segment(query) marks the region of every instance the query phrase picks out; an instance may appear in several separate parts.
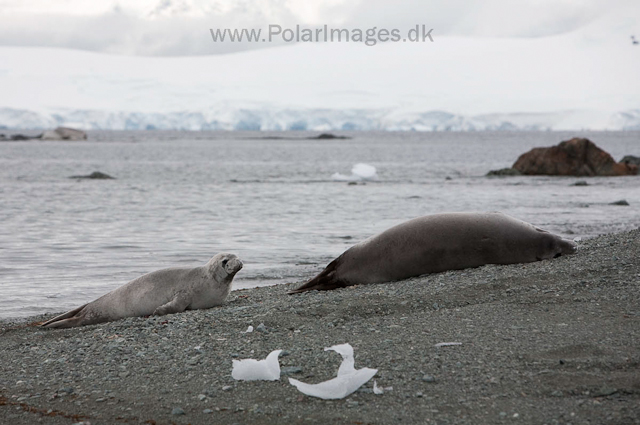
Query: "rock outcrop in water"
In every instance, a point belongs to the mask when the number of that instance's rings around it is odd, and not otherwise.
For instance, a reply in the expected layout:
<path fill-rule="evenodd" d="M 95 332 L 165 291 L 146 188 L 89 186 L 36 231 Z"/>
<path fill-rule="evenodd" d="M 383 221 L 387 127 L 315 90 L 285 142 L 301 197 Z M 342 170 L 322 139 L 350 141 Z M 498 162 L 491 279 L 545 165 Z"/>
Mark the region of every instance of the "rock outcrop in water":
<path fill-rule="evenodd" d="M 308 139 L 317 140 L 323 140 L 342 139 L 350 139 L 350 137 L 344 136 L 339 136 L 329 133 L 323 133 L 317 136 L 308 137 Z"/>
<path fill-rule="evenodd" d="M 487 176 L 518 176 L 523 174 L 519 171 L 513 168 L 501 168 L 503 169 L 493 170 L 489 171 L 486 175 Z"/>
<path fill-rule="evenodd" d="M 640 157 L 631 155 L 625 155 L 620 162 L 626 164 L 631 164 L 640 167 Z"/>
<path fill-rule="evenodd" d="M 44 131 L 41 137 L 42 140 L 69 140 L 74 141 L 87 140 L 87 136 L 86 132 L 79 130 L 71 128 L 65 127 L 58 127 L 54 130 L 48 130 Z"/>
<path fill-rule="evenodd" d="M 94 172 L 89 175 L 75 175 L 68 178 L 79 179 L 115 179 L 115 178 L 104 173 L 97 171 L 95 172 Z"/>
<path fill-rule="evenodd" d="M 4 134 L 0 134 L 0 141 L 23 141 L 35 139 L 40 139 L 41 135 L 36 136 L 32 136 L 21 134 L 15 134 L 8 136 Z"/>
<path fill-rule="evenodd" d="M 545 148 L 535 148 L 519 157 L 512 167 L 525 175 L 549 175 L 572 176 L 611 176 L 634 175 L 638 174 L 638 166 L 630 163 L 617 162 L 606 152 L 599 148 L 592 142 L 585 138 L 574 138 L 567 141 L 563 141 L 559 145 Z"/>

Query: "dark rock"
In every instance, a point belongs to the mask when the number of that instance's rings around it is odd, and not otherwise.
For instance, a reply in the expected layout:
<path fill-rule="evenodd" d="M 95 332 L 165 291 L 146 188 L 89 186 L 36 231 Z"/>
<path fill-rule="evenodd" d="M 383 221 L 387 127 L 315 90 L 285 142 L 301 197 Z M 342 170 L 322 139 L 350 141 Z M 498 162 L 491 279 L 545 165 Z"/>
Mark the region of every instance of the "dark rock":
<path fill-rule="evenodd" d="M 33 138 L 31 137 L 26 135 L 20 134 L 15 134 L 10 137 L 10 140 L 15 141 L 20 141 L 29 140 Z"/>
<path fill-rule="evenodd" d="M 489 171 L 486 175 L 487 176 L 518 176 L 523 174 L 519 171 L 513 168 L 502 168 L 504 169 L 493 170 Z"/>
<path fill-rule="evenodd" d="M 281 368 L 281 374 L 285 375 L 289 375 L 293 374 L 302 373 L 303 369 L 301 367 L 297 366 L 287 366 Z"/>
<path fill-rule="evenodd" d="M 339 136 L 329 133 L 323 133 L 317 136 L 308 137 L 308 139 L 317 140 L 322 140 L 341 139 L 350 139 L 350 137 L 344 136 Z"/>
<path fill-rule="evenodd" d="M 636 166 L 640 167 L 640 157 L 630 155 L 626 155 L 628 156 L 623 157 L 621 161 L 619 162 L 626 164 L 636 165 Z"/>
<path fill-rule="evenodd" d="M 588 186 L 588 183 L 586 181 L 582 180 L 578 181 L 577 181 L 570 186 Z"/>
<path fill-rule="evenodd" d="M 638 166 L 632 164 L 618 163 L 606 152 L 599 148 L 590 140 L 583 138 L 574 138 L 567 141 L 563 141 L 559 145 L 545 148 L 535 148 L 519 157 L 512 167 L 526 175 L 553 175 L 576 176 L 611 176 L 634 175 L 638 174 Z"/>
<path fill-rule="evenodd" d="M 614 394 L 619 391 L 615 388 L 606 387 L 602 387 L 601 389 L 595 391 L 593 394 L 594 397 L 602 397 L 609 396 Z"/>
<path fill-rule="evenodd" d="M 40 136 L 42 140 L 73 140 L 71 141 L 87 140 L 87 134 L 83 131 L 66 127 L 59 127 L 54 130 L 47 130 Z"/>
<path fill-rule="evenodd" d="M 115 179 L 115 178 L 101 172 L 95 171 L 97 172 L 94 172 L 89 175 L 75 175 L 68 178 L 83 179 Z"/>
<path fill-rule="evenodd" d="M 609 204 L 610 205 L 624 206 L 628 206 L 630 205 L 627 200 L 621 199 L 623 200 L 616 201 Z"/>
<path fill-rule="evenodd" d="M 422 377 L 422 381 L 432 383 L 436 382 L 436 380 L 434 376 L 429 375 L 425 375 Z"/>
<path fill-rule="evenodd" d="M 172 415 L 185 415 L 185 411 L 181 408 L 179 407 L 177 407 L 172 410 Z"/>

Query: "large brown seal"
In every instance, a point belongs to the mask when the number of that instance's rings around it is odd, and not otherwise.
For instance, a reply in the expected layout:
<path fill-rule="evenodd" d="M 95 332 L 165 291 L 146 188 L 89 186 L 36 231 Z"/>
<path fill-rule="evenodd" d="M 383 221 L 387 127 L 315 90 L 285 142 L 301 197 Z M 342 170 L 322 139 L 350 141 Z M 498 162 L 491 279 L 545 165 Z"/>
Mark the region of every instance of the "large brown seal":
<path fill-rule="evenodd" d="M 193 268 L 171 268 L 155 271 L 144 275 L 91 302 L 45 322 L 42 326 L 53 328 L 66 328 L 94 324 L 116 320 L 127 317 L 170 314 L 188 310 L 208 308 L 223 304 L 230 291 L 233 278 L 243 265 L 236 255 L 224 253 L 216 254 L 205 266 Z"/>
<path fill-rule="evenodd" d="M 391 228 L 352 247 L 330 263 L 321 273 L 299 288 L 289 293 L 297 293 L 312 290 L 327 290 L 354 285 L 394 281 L 425 274 L 480 266 L 487 264 L 507 264 L 532 262 L 575 253 L 577 248 L 575 243 L 538 228 L 530 224 L 498 212 L 484 213 L 452 213 L 436 214 L 413 219 Z"/>

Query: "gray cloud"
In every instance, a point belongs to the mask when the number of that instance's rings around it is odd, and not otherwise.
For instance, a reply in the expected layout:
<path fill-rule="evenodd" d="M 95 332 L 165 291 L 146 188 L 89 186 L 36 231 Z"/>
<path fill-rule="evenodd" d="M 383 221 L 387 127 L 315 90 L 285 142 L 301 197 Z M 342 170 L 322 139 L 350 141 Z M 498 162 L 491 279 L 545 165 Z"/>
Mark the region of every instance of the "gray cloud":
<path fill-rule="evenodd" d="M 313 5 L 312 17 L 301 15 L 299 4 L 292 6 L 284 0 L 238 1 L 222 7 L 218 4 L 208 6 L 177 0 L 160 0 L 156 6 L 144 13 L 136 13 L 116 6 L 105 12 L 93 15 L 18 13 L 0 13 L 0 45 L 61 47 L 128 55 L 172 56 L 219 54 L 273 46 L 265 43 L 213 43 L 208 28 L 262 28 L 265 32 L 268 24 L 277 23 L 285 27 L 297 24 L 325 24 L 350 28 L 363 28 L 378 27 L 408 29 L 417 24 L 425 24 L 434 29 L 437 35 L 517 37 L 537 37 L 567 32 L 587 24 L 607 11 L 616 7 L 637 4 L 632 0 L 523 0 L 516 2 L 508 0 L 398 0 L 373 0 L 345 3 L 336 0 Z"/>

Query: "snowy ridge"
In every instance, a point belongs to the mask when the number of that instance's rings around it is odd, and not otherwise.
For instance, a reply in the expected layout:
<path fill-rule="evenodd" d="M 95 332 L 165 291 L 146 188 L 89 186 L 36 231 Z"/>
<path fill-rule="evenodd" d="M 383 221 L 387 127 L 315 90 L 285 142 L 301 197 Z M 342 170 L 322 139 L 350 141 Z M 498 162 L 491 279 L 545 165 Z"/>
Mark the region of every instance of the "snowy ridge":
<path fill-rule="evenodd" d="M 190 111 L 163 113 L 117 112 L 90 110 L 59 110 L 47 113 L 0 107 L 0 128 L 25 129 L 43 129 L 65 126 L 89 130 L 222 130 L 305 130 L 320 131 L 353 130 L 430 131 L 461 131 L 506 130 L 510 131 L 525 130 L 640 130 L 640 109 L 621 112 L 609 115 L 591 111 L 572 111 L 553 113 L 534 113 L 490 114 L 466 116 L 439 111 L 404 114 L 382 110 L 338 110 L 316 109 L 296 110 L 288 109 L 280 110 L 267 108 L 259 109 L 239 109 L 220 111 Z"/>
<path fill-rule="evenodd" d="M 575 31 L 537 38 L 509 38 L 436 36 L 433 43 L 383 43 L 371 48 L 357 43 L 301 43 L 221 55 L 166 57 L 123 56 L 55 48 L 0 46 L 0 126 L 16 128 L 50 128 L 59 125 L 91 129 L 284 130 L 411 130 L 423 131 L 528 130 L 640 130 L 640 88 L 637 71 L 640 67 L 640 46 L 631 44 L 630 34 L 640 34 L 636 5 L 628 9 L 615 9 Z"/>

